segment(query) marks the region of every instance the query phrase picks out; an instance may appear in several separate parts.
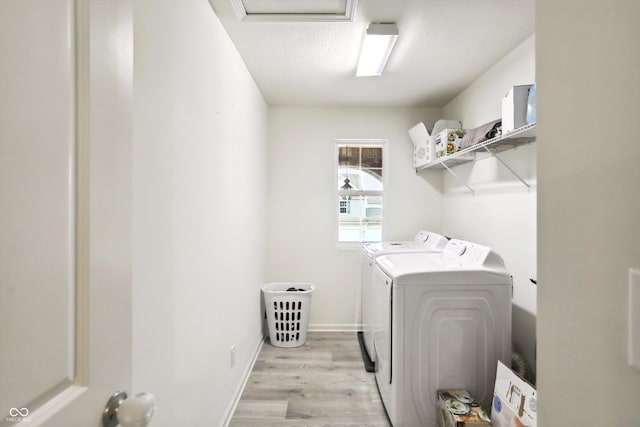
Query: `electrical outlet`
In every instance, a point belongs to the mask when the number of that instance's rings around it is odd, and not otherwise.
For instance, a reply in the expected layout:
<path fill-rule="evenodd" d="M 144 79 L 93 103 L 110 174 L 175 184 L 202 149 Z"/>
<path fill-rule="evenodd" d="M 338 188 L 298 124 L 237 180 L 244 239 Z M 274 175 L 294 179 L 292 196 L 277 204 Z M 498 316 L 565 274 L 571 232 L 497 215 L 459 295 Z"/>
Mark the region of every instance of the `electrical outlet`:
<path fill-rule="evenodd" d="M 230 351 L 230 368 L 233 368 L 235 364 L 236 358 L 236 344 L 235 344 L 231 346 Z"/>

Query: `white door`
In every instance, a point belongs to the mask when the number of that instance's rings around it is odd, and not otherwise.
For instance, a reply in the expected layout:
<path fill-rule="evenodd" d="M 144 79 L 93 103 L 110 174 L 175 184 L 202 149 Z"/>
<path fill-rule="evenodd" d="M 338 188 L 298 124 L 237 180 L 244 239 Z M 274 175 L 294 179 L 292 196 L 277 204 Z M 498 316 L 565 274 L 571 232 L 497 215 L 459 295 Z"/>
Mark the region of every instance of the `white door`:
<path fill-rule="evenodd" d="M 101 427 L 101 415 L 108 397 L 118 389 L 130 391 L 131 379 L 131 134 L 132 20 L 130 0 L 0 0 L 0 426 Z"/>

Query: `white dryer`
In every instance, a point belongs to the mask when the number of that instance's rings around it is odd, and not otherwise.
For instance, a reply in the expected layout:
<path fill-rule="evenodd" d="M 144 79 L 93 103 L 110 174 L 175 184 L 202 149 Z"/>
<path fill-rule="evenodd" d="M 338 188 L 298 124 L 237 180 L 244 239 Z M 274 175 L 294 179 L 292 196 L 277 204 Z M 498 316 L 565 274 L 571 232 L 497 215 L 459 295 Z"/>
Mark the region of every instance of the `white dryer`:
<path fill-rule="evenodd" d="M 419 253 L 383 255 L 377 258 L 373 281 L 373 299 L 376 316 L 374 320 L 374 346 L 376 357 L 376 380 L 384 406 L 394 427 L 436 427 L 436 390 L 441 389 L 462 388 L 468 390 L 486 408 L 490 407 L 498 359 L 508 365 L 511 359 L 511 313 L 512 279 L 505 267 L 502 258 L 488 247 L 452 238 L 441 254 Z"/>
<path fill-rule="evenodd" d="M 373 266 L 375 259 L 381 255 L 405 253 L 426 252 L 442 252 L 448 240 L 445 236 L 432 232 L 421 230 L 416 235 L 413 241 L 397 242 L 382 242 L 368 243 L 363 245 L 363 252 L 361 268 L 361 283 L 362 291 L 361 295 L 362 325 L 362 334 L 359 334 L 363 356 L 367 370 L 372 371 L 376 360 L 373 348 L 373 307 L 371 285 Z"/>

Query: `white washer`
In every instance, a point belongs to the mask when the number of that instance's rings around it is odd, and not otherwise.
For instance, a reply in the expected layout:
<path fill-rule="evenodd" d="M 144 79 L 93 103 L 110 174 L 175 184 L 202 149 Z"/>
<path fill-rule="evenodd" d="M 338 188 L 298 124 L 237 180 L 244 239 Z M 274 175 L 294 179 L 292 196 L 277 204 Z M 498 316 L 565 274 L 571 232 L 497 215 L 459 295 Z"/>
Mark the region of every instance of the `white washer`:
<path fill-rule="evenodd" d="M 452 238 L 441 254 L 415 253 L 396 255 L 384 255 L 377 258 L 373 281 L 374 305 L 376 316 L 374 320 L 374 345 L 376 356 L 376 380 L 384 406 L 394 427 L 436 427 L 436 391 L 440 388 L 465 388 L 486 408 L 490 408 L 498 359 L 509 366 L 511 358 L 511 313 L 512 279 L 505 267 L 502 258 L 488 247 Z"/>
<path fill-rule="evenodd" d="M 382 255 L 401 253 L 430 252 L 442 252 L 448 240 L 445 236 L 432 232 L 421 230 L 416 235 L 413 241 L 397 242 L 382 242 L 368 243 L 363 246 L 363 251 L 361 271 L 362 301 L 361 299 L 362 319 L 362 339 L 364 342 L 365 351 L 363 351 L 363 356 L 366 366 L 372 366 L 375 362 L 375 354 L 373 350 L 373 325 L 372 320 L 374 316 L 372 298 L 371 285 L 373 266 L 375 259 Z M 367 370 L 373 370 L 371 367 Z"/>

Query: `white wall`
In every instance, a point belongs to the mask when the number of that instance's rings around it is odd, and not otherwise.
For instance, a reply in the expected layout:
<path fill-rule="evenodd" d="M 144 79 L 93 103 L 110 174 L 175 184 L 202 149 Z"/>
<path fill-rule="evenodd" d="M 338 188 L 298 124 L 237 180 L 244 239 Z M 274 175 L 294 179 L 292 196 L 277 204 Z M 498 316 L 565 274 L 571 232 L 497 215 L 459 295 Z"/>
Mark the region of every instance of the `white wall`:
<path fill-rule="evenodd" d="M 536 190 L 535 185 L 536 147 L 535 143 L 500 154 L 501 158 L 531 185 L 530 191 L 494 159 L 480 153 L 482 160 L 456 167 L 454 171 L 475 191 L 475 196 L 469 192 L 449 174 L 445 172 L 443 207 L 443 227 L 445 234 L 488 245 L 502 255 L 514 281 L 513 310 L 513 345 L 535 368 L 535 344 L 536 287 L 528 279 L 536 277 Z M 511 86 L 535 82 L 535 37 L 531 36 L 474 82 L 444 108 L 444 117 L 462 120 L 463 127 L 471 129 L 501 117 L 501 99 Z"/>
<path fill-rule="evenodd" d="M 389 158 L 388 179 L 384 197 L 383 240 L 410 240 L 419 229 L 439 231 L 441 227 L 441 175 L 437 170 L 417 175 L 412 167 L 413 147 L 408 135 L 408 129 L 420 121 L 426 121 L 430 127 L 442 115 L 439 108 L 332 108 L 270 107 L 269 112 L 269 200 L 268 209 L 269 225 L 267 278 L 271 281 L 303 281 L 317 284 L 313 297 L 310 322 L 310 329 L 356 330 L 360 324 L 360 274 L 361 248 L 337 249 L 336 181 L 334 162 L 335 139 L 345 138 L 388 139 Z"/>
<path fill-rule="evenodd" d="M 266 219 L 267 106 L 222 26 L 206 0 L 141 0 L 135 2 L 134 138 L 133 163 L 133 392 L 146 391 L 156 394 L 159 408 L 153 421 L 154 426 L 221 426 L 261 337 L 260 286 L 265 280 Z M 230 369 L 230 347 L 235 344 L 237 348 L 236 366 Z"/>
<path fill-rule="evenodd" d="M 543 427 L 588 425 L 615 427 L 638 425 L 638 407 L 640 392 L 640 370 L 627 366 L 627 272 L 630 267 L 640 268 L 640 193 L 637 188 L 640 178 L 640 139 L 637 129 L 640 106 L 640 2 L 632 0 L 588 1 L 567 1 L 537 0 L 536 5 L 538 134 L 538 205 L 539 279 L 538 302 L 539 372 L 538 376 L 539 410 L 538 426 Z"/>

